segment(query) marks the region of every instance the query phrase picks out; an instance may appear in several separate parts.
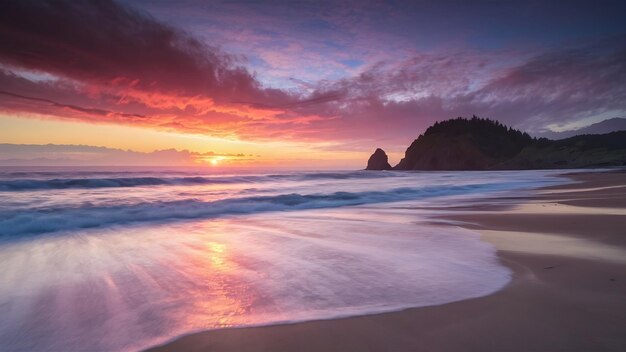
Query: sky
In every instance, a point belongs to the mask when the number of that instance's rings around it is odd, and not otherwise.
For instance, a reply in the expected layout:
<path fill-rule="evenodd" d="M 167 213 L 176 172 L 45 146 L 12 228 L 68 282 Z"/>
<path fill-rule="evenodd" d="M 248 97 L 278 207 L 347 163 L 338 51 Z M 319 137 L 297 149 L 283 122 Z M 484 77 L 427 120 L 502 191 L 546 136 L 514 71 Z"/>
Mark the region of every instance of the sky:
<path fill-rule="evenodd" d="M 621 1 L 208 1 L 189 0 L 85 1 L 8 0 L 0 3 L 0 163 L 81 164 L 157 164 L 270 167 L 347 168 L 363 167 L 370 153 L 379 146 L 386 150 L 395 165 L 407 146 L 433 122 L 455 117 L 479 115 L 532 133 L 572 130 L 610 118 L 626 117 L 626 5 Z"/>

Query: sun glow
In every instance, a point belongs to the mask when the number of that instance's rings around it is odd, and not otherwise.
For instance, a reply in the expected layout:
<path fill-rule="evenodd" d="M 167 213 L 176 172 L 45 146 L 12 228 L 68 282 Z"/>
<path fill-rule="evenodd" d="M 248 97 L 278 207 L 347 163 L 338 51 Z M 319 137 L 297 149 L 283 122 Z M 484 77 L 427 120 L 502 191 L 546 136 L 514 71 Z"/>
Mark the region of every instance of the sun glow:
<path fill-rule="evenodd" d="M 362 161 L 369 156 L 368 152 L 342 150 L 342 144 L 335 142 L 286 141 L 264 141 L 229 139 L 199 134 L 188 134 L 155 130 L 143 127 L 108 124 L 99 124 L 74 121 L 59 121 L 39 115 L 28 117 L 0 113 L 0 139 L 1 143 L 47 145 L 47 144 L 96 146 L 147 153 L 171 149 L 204 154 L 178 160 L 191 166 L 241 167 L 264 168 L 306 168 L 310 169 L 343 168 L 361 168 Z M 60 160 L 69 160 L 76 156 L 55 155 L 49 158 L 51 163 L 63 165 Z M 81 161 L 81 165 L 98 165 L 98 156 L 86 156 Z M 125 164 L 130 163 L 120 155 L 110 160 L 111 164 Z M 162 165 L 172 165 L 172 159 L 164 159 L 162 163 L 153 160 L 144 162 Z M 0 160 L 16 158 L 15 154 L 5 157 L 0 152 Z M 388 153 L 391 158 L 399 159 L 401 154 Z M 133 158 L 132 164 L 136 165 L 137 161 Z"/>
<path fill-rule="evenodd" d="M 209 160 L 209 163 L 213 166 L 217 166 L 221 163 L 220 162 L 227 158 L 221 157 L 214 157 Z"/>

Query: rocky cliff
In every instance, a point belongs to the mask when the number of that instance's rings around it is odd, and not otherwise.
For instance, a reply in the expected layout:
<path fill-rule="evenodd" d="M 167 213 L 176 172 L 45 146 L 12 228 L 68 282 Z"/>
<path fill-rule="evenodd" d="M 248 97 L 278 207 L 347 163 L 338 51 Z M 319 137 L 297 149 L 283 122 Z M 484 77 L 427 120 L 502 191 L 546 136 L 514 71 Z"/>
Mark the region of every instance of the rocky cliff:
<path fill-rule="evenodd" d="M 600 135 L 583 135 L 555 141 L 543 138 L 539 139 L 533 138 L 526 133 L 507 127 L 499 122 L 475 117 L 469 119 L 459 118 L 436 123 L 430 127 L 407 148 L 404 158 L 392 169 L 397 170 L 473 170 L 574 168 L 616 166 L 626 165 L 626 130 Z"/>

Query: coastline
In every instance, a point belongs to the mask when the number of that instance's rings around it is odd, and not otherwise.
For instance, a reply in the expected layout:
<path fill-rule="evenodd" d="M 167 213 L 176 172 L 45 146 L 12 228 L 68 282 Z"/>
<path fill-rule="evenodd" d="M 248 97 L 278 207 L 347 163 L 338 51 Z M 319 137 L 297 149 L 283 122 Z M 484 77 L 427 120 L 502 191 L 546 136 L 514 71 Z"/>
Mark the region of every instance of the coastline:
<path fill-rule="evenodd" d="M 479 232 L 483 239 L 493 244 L 502 263 L 513 271 L 513 279 L 505 288 L 491 295 L 442 305 L 407 309 L 402 311 L 346 318 L 279 325 L 213 330 L 184 336 L 148 351 L 412 351 L 420 350 L 433 351 L 623 351 L 626 347 L 626 269 L 626 172 L 567 173 L 577 182 L 540 189 L 532 196 L 518 199 L 514 207 L 502 209 L 483 207 L 448 210 L 445 215 L 437 216 L 436 220 L 448 221 Z"/>

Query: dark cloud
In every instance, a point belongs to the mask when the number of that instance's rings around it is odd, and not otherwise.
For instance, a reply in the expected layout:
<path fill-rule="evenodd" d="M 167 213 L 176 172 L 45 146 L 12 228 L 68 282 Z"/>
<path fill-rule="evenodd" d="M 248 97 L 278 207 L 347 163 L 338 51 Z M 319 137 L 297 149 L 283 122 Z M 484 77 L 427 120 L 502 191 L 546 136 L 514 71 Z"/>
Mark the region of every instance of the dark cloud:
<path fill-rule="evenodd" d="M 47 99 L 30 97 L 12 93 L 0 90 L 0 95 L 15 98 L 32 102 L 41 103 L 49 105 L 53 107 L 71 110 L 75 112 L 87 114 L 92 115 L 109 116 L 113 114 L 118 114 L 122 117 L 133 118 L 146 118 L 146 116 L 141 115 L 137 114 L 133 114 L 119 113 L 107 110 L 91 108 L 86 108 L 74 105 L 67 104 L 63 104 Z"/>
<path fill-rule="evenodd" d="M 160 22 L 145 14 L 112 1 L 68 1 L 11 0 L 0 3 L 0 60 L 5 64 L 53 74 L 87 84 L 130 87 L 134 89 L 177 93 L 184 95 L 204 94 L 214 99 L 228 101 L 234 96 L 253 101 L 261 99 L 278 99 L 287 97 L 276 91 L 265 91 L 246 69 L 238 65 L 237 58 L 204 44 L 182 31 Z"/>

